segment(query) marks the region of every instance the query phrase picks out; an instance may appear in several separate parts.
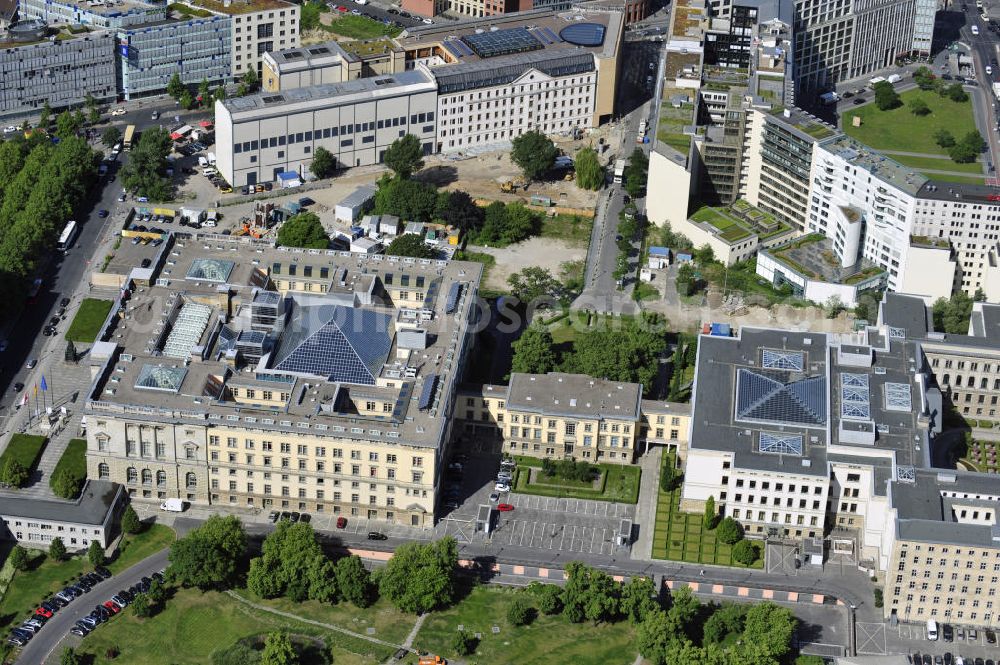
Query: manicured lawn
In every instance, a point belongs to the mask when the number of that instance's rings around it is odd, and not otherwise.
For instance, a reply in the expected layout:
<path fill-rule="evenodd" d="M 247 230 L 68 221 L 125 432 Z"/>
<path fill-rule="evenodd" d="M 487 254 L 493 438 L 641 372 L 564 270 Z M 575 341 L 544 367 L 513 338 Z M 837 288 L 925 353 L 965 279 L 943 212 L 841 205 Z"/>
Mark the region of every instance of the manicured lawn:
<path fill-rule="evenodd" d="M 927 169 L 949 171 L 965 173 L 975 175 L 982 175 L 983 171 L 983 167 L 981 163 L 977 162 L 969 163 L 957 163 L 946 157 L 939 158 L 923 157 L 919 157 L 888 154 L 889 157 L 905 165 L 920 169 Z M 927 177 L 937 177 L 934 173 Z"/>
<path fill-rule="evenodd" d="M 612 464 L 595 464 L 601 474 L 601 480 L 595 484 L 586 484 L 554 477 L 539 483 L 530 481 L 527 467 L 541 468 L 541 460 L 532 457 L 516 456 L 518 467 L 514 480 L 514 491 L 521 493 L 552 497 L 561 497 L 632 503 L 637 503 L 641 472 L 640 467 Z"/>
<path fill-rule="evenodd" d="M 506 622 L 506 609 L 516 594 L 521 593 L 532 599 L 525 591 L 492 586 L 475 587 L 466 598 L 449 610 L 429 614 L 414 642 L 415 647 L 454 660 L 457 656 L 453 649 L 453 640 L 460 624 L 469 633 L 481 633 L 482 637 L 473 655 L 460 659 L 470 665 L 483 664 L 550 665 L 557 662 L 578 665 L 624 665 L 633 663 L 637 654 L 634 631 L 627 621 L 595 626 L 589 621 L 574 625 L 560 615 L 546 616 L 540 614 L 529 626 L 513 627 Z M 491 632 L 494 625 L 500 628 L 498 635 Z"/>
<path fill-rule="evenodd" d="M 550 217 L 545 217 L 541 228 L 540 236 L 560 239 L 577 246 L 588 246 L 590 241 L 593 222 L 591 218 L 575 215 L 560 214 Z"/>
<path fill-rule="evenodd" d="M 60 458 L 50 478 L 50 483 L 64 471 L 68 471 L 78 478 L 86 478 L 86 439 L 72 439 L 68 444 L 66 449 Z"/>
<path fill-rule="evenodd" d="M 750 232 L 745 229 L 740 225 L 731 217 L 720 209 L 706 206 L 701 208 L 691 215 L 691 219 L 695 221 L 708 223 L 720 231 L 720 237 L 730 242 L 734 242 L 750 236 Z"/>
<path fill-rule="evenodd" d="M 668 493 L 658 489 L 656 517 L 654 527 L 652 557 L 658 559 L 667 559 L 693 563 L 723 565 L 743 568 L 747 567 L 732 560 L 732 546 L 719 542 L 714 531 L 704 530 L 702 514 L 690 514 L 681 512 L 679 508 L 681 488 Z M 674 463 L 674 455 L 663 454 L 663 464 Z M 763 568 L 763 559 L 760 555 L 751 568 Z"/>
<path fill-rule="evenodd" d="M 658 289 L 650 284 L 645 282 L 641 282 L 636 285 L 634 293 L 634 298 L 637 300 L 655 300 L 660 298 L 660 293 Z"/>
<path fill-rule="evenodd" d="M 82 303 L 65 335 L 66 339 L 74 342 L 91 343 L 95 341 L 97 335 L 113 304 L 112 301 L 89 298 L 85 298 Z"/>
<path fill-rule="evenodd" d="M 91 570 L 85 555 L 77 556 L 65 561 L 54 561 L 41 551 L 28 550 L 35 558 L 29 570 L 16 573 L 6 593 L 0 601 L 0 629 L 33 610 L 40 602 L 64 587 L 85 570 Z M 108 564 L 108 568 L 114 573 L 118 573 L 169 544 L 174 538 L 174 532 L 166 526 L 154 525 L 142 533 L 128 538 L 115 561 Z"/>
<path fill-rule="evenodd" d="M 930 179 L 948 182 L 955 182 L 969 184 L 975 184 L 982 185 L 985 181 L 984 177 L 950 175 L 930 173 L 922 173 Z"/>
<path fill-rule="evenodd" d="M 30 472 L 34 470 L 43 451 L 47 440 L 45 436 L 16 433 L 11 438 L 6 448 L 0 458 L 0 468 L 5 464 L 8 458 L 12 458 L 20 462 L 22 466 Z"/>
<path fill-rule="evenodd" d="M 396 36 L 401 32 L 400 28 L 389 26 L 364 16 L 359 16 L 344 14 L 333 19 L 330 25 L 321 24 L 322 28 L 329 32 L 354 39 L 370 39 L 383 36 Z"/>
<path fill-rule="evenodd" d="M 936 93 L 914 89 L 901 93 L 902 106 L 888 111 L 881 111 L 873 102 L 844 113 L 842 125 L 847 134 L 875 149 L 879 149 L 936 154 L 948 154 L 934 142 L 933 135 L 938 129 L 948 129 L 956 139 L 976 129 L 970 100 L 959 104 Z M 914 98 L 923 99 L 931 110 L 930 114 L 922 117 L 914 115 L 907 107 L 907 103 Z M 859 128 L 852 125 L 855 116 L 862 118 L 862 124 Z"/>

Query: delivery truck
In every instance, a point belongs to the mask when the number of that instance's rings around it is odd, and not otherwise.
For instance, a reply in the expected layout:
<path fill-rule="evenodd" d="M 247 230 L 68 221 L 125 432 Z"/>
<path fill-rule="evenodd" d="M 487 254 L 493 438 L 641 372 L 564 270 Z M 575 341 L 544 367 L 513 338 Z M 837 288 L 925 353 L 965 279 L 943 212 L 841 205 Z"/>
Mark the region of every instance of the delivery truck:
<path fill-rule="evenodd" d="M 626 165 L 626 160 L 622 159 L 618 159 L 615 163 L 614 174 L 613 180 L 614 184 L 621 184 L 623 181 L 624 172 Z"/>

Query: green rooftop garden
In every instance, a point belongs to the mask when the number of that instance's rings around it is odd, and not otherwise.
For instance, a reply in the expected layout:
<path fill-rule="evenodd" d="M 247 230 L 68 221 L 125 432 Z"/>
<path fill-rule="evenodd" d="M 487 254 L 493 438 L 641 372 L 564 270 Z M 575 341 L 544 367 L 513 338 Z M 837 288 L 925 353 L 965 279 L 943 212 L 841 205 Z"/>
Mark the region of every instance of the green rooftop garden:
<path fill-rule="evenodd" d="M 705 222 L 716 228 L 719 232 L 719 237 L 729 243 L 736 243 L 756 234 L 763 240 L 788 231 L 791 228 L 770 214 L 756 208 L 744 200 L 739 200 L 727 207 L 702 207 L 691 216 L 692 221 Z"/>
<path fill-rule="evenodd" d="M 934 238 L 918 235 L 910 235 L 910 244 L 920 246 L 936 248 L 944 248 L 949 247 L 950 244 L 948 240 L 944 238 Z"/>
<path fill-rule="evenodd" d="M 859 272 L 852 274 L 844 280 L 844 284 L 851 285 L 859 283 L 867 279 L 885 272 L 883 269 L 877 266 L 871 266 Z"/>

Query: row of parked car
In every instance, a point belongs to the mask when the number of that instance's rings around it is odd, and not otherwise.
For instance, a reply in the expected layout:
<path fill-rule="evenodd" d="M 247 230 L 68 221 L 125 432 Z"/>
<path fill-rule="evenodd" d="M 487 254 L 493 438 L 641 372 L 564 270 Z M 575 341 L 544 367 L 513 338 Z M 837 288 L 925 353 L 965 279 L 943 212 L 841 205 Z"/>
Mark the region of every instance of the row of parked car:
<path fill-rule="evenodd" d="M 69 632 L 82 637 L 95 630 L 98 625 L 107 621 L 119 613 L 132 602 L 139 595 L 148 592 L 154 580 L 162 584 L 164 582 L 163 571 L 154 573 L 149 577 L 142 577 L 140 581 L 128 588 L 120 590 L 108 600 L 101 604 L 97 605 L 91 613 L 76 622 Z"/>
<path fill-rule="evenodd" d="M 84 574 L 75 582 L 42 603 L 35 610 L 31 617 L 22 622 L 19 626 L 12 629 L 7 642 L 14 646 L 23 646 L 44 627 L 45 623 L 54 616 L 54 614 L 77 598 L 87 593 L 96 585 L 112 576 L 111 571 L 99 565 L 94 572 Z"/>

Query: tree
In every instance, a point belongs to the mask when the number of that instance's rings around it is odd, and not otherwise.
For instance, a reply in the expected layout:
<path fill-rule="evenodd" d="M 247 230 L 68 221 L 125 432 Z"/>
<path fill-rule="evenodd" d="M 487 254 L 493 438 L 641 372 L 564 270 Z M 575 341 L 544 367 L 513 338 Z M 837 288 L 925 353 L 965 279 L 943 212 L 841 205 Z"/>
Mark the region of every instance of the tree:
<path fill-rule="evenodd" d="M 742 540 L 733 545 L 732 555 L 734 560 L 748 566 L 755 562 L 758 556 L 758 551 L 754 544 L 747 540 Z"/>
<path fill-rule="evenodd" d="M 81 490 L 85 481 L 85 469 L 76 469 L 68 467 L 63 467 L 54 473 L 50 480 L 50 485 L 56 495 L 62 498 L 69 499 L 75 499 Z"/>
<path fill-rule="evenodd" d="M 653 610 L 647 614 L 638 626 L 636 632 L 636 645 L 641 655 L 648 660 L 657 665 L 663 664 L 666 649 L 671 640 L 676 638 L 675 628 L 664 610 Z"/>
<path fill-rule="evenodd" d="M 65 647 L 60 655 L 60 665 L 82 665 L 83 661 L 79 655 L 75 651 L 72 647 Z"/>
<path fill-rule="evenodd" d="M 225 86 L 221 85 L 214 90 L 213 95 L 213 99 L 216 101 L 226 100 L 227 96 Z"/>
<path fill-rule="evenodd" d="M 514 296 L 523 304 L 530 305 L 543 298 L 550 300 L 557 300 L 562 292 L 562 285 L 551 274 L 547 269 L 534 266 L 529 266 L 520 271 L 509 276 L 507 280 Z"/>
<path fill-rule="evenodd" d="M 166 591 L 162 583 L 158 579 L 154 579 L 150 584 L 148 592 L 145 593 L 151 604 L 160 605 L 166 600 Z"/>
<path fill-rule="evenodd" d="M 826 317 L 830 319 L 836 318 L 840 313 L 846 309 L 845 305 L 838 295 L 834 294 L 829 297 L 825 302 L 823 307 Z"/>
<path fill-rule="evenodd" d="M 747 609 L 745 605 L 731 603 L 723 605 L 709 616 L 702 628 L 704 645 L 712 643 L 721 644 L 729 634 L 743 634 L 745 615 Z"/>
<path fill-rule="evenodd" d="M 142 529 L 142 524 L 136 512 L 130 503 L 123 514 L 121 522 L 122 528 L 127 534 L 138 534 Z"/>
<path fill-rule="evenodd" d="M 910 100 L 907 105 L 911 113 L 918 116 L 924 116 L 930 114 L 931 110 L 925 101 L 922 98 L 916 97 Z"/>
<path fill-rule="evenodd" d="M 105 562 L 105 551 L 100 542 L 96 540 L 92 540 L 88 548 L 87 554 L 88 560 L 93 567 L 102 566 Z"/>
<path fill-rule="evenodd" d="M 660 481 L 660 486 L 663 492 L 668 492 L 673 491 L 676 487 L 678 483 L 678 475 L 672 456 L 668 456 L 666 461 L 662 466 Z"/>
<path fill-rule="evenodd" d="M 435 187 L 429 184 L 407 179 L 393 178 L 386 176 L 379 181 L 375 199 L 374 214 L 394 214 L 405 220 L 426 223 L 431 221 L 436 211 L 438 203 L 438 195 Z"/>
<path fill-rule="evenodd" d="M 196 101 L 194 96 L 190 90 L 185 89 L 178 100 L 182 109 L 189 110 L 195 107 Z"/>
<path fill-rule="evenodd" d="M 641 324 L 633 320 L 626 320 L 613 327 L 600 328 L 578 335 L 575 342 L 573 353 L 564 359 L 562 370 L 579 373 L 615 381 L 640 383 L 648 389 L 653 386 L 658 372 L 660 359 L 666 348 L 666 340 L 661 331 L 647 323 Z"/>
<path fill-rule="evenodd" d="M 29 478 L 29 471 L 21 464 L 22 463 L 11 455 L 5 460 L 2 468 L 0 468 L 0 483 L 13 487 L 21 487 L 25 485 Z"/>
<path fill-rule="evenodd" d="M 475 652 L 477 641 L 475 637 L 463 630 L 457 632 L 452 645 L 456 653 L 460 656 L 468 656 Z"/>
<path fill-rule="evenodd" d="M 114 146 L 121 138 L 121 132 L 116 126 L 107 126 L 102 133 L 102 143 L 108 147 Z"/>
<path fill-rule="evenodd" d="M 203 78 L 198 87 L 198 96 L 203 106 L 210 100 L 211 94 L 211 87 L 207 78 Z"/>
<path fill-rule="evenodd" d="M 255 68 L 251 67 L 245 71 L 241 79 L 240 86 L 246 91 L 240 94 L 242 95 L 252 93 L 258 89 L 259 85 L 259 79 Z"/>
<path fill-rule="evenodd" d="M 621 594 L 621 612 L 634 625 L 640 624 L 646 617 L 650 613 L 661 608 L 657 600 L 657 593 L 655 584 L 650 577 L 632 577 L 629 583 L 623 586 Z"/>
<path fill-rule="evenodd" d="M 677 271 L 676 280 L 677 289 L 680 294 L 686 296 L 690 296 L 694 293 L 696 285 L 695 271 L 689 262 L 686 261 L 679 266 Z"/>
<path fill-rule="evenodd" d="M 913 74 L 914 81 L 915 81 L 921 90 L 931 90 L 936 86 L 935 77 L 929 67 L 923 66 L 917 69 Z"/>
<path fill-rule="evenodd" d="M 703 525 L 706 530 L 712 530 L 715 526 L 718 517 L 715 504 L 714 496 L 710 495 L 706 501 L 704 509 Z"/>
<path fill-rule="evenodd" d="M 373 591 L 370 572 L 365 568 L 361 559 L 355 555 L 340 558 L 336 564 L 336 577 L 339 590 L 342 597 L 357 607 L 362 608 L 370 606 L 373 601 Z"/>
<path fill-rule="evenodd" d="M 723 544 L 733 545 L 743 538 L 743 528 L 737 521 L 730 517 L 726 517 L 722 519 L 717 528 L 717 537 Z"/>
<path fill-rule="evenodd" d="M 564 613 L 570 621 L 577 622 L 587 619 L 596 624 L 601 621 L 612 621 L 620 615 L 620 598 L 621 586 L 605 573 L 578 562 L 570 562 L 566 567 L 566 583 L 563 591 Z"/>
<path fill-rule="evenodd" d="M 100 110 L 93 96 L 88 92 L 85 97 L 85 107 L 87 110 L 87 119 L 90 125 L 97 124 L 101 118 Z"/>
<path fill-rule="evenodd" d="M 329 237 L 318 216 L 311 212 L 301 212 L 285 221 L 279 229 L 277 236 L 277 243 L 281 246 L 317 249 L 326 249 L 329 245 Z"/>
<path fill-rule="evenodd" d="M 385 151 L 383 160 L 387 167 L 400 179 L 409 179 L 413 173 L 420 171 L 424 167 L 423 156 L 423 149 L 418 138 L 411 134 L 407 134 L 395 140 Z"/>
<path fill-rule="evenodd" d="M 887 81 L 881 81 L 873 87 L 875 94 L 875 101 L 876 105 L 880 110 L 885 111 L 896 108 L 901 105 L 900 99 L 892 84 Z"/>
<path fill-rule="evenodd" d="M 175 73 L 169 81 L 166 87 L 166 91 L 168 95 L 176 100 L 179 100 L 186 90 L 186 88 L 182 81 L 179 73 Z"/>
<path fill-rule="evenodd" d="M 310 0 L 301 5 L 300 14 L 299 26 L 300 33 L 320 27 L 320 16 L 326 9 L 326 5 L 318 0 Z"/>
<path fill-rule="evenodd" d="M 696 637 L 692 633 L 696 632 L 694 621 L 701 611 L 702 607 L 700 602 L 694 595 L 690 588 L 686 586 L 673 593 L 670 599 L 670 607 L 667 614 L 674 627 L 673 632 L 680 634 L 686 630 L 689 632 L 688 637 Z"/>
<path fill-rule="evenodd" d="M 262 556 L 252 559 L 247 579 L 247 587 L 260 597 L 269 598 L 284 595 L 297 602 L 309 599 L 331 603 L 336 597 L 337 588 L 335 564 L 324 555 L 311 525 L 307 523 L 294 523 L 283 521 L 265 540 L 262 547 Z"/>
<path fill-rule="evenodd" d="M 501 234 L 501 242 L 505 244 L 512 244 L 527 239 L 538 232 L 540 225 L 540 215 L 519 202 L 515 202 L 505 206 L 504 217 L 504 225 Z"/>
<path fill-rule="evenodd" d="M 335 173 L 337 166 L 336 159 L 331 152 L 322 146 L 318 146 L 313 153 L 313 159 L 310 165 L 310 171 L 319 179 L 330 177 Z"/>
<path fill-rule="evenodd" d="M 27 551 L 25 548 L 19 545 L 15 545 L 8 556 L 12 567 L 17 571 L 23 571 L 27 569 L 29 562 Z"/>
<path fill-rule="evenodd" d="M 536 179 L 553 167 L 558 151 L 554 144 L 547 136 L 536 130 L 532 130 L 514 138 L 512 144 L 511 159 L 522 171 L 525 177 L 531 180 Z"/>
<path fill-rule="evenodd" d="M 461 191 L 452 191 L 441 198 L 443 205 L 437 205 L 437 216 L 446 224 L 462 231 L 467 232 L 479 229 L 483 223 L 484 211 L 475 203 L 467 192 Z"/>
<path fill-rule="evenodd" d="M 968 101 L 969 97 L 960 83 L 953 83 L 945 89 L 948 98 L 957 103 L 963 103 Z"/>
<path fill-rule="evenodd" d="M 56 128 L 55 135 L 61 139 L 66 139 L 77 134 L 82 124 L 82 117 L 78 118 L 75 114 L 73 114 L 68 111 L 64 111 L 56 117 Z"/>
<path fill-rule="evenodd" d="M 561 596 L 562 591 L 558 586 L 551 584 L 543 584 L 537 591 L 537 596 L 538 608 L 544 615 L 552 615 L 557 614 L 562 611 L 563 605 Z"/>
<path fill-rule="evenodd" d="M 507 620 L 509 624 L 516 627 L 529 624 L 533 618 L 534 608 L 527 603 L 522 596 L 518 595 L 512 600 L 507 609 Z"/>
<path fill-rule="evenodd" d="M 47 130 L 51 122 L 52 113 L 52 109 L 47 100 L 44 103 L 39 116 L 38 127 Z"/>
<path fill-rule="evenodd" d="M 449 605 L 454 599 L 454 576 L 457 563 L 457 545 L 453 538 L 447 537 L 432 543 L 407 543 L 397 548 L 393 556 L 379 575 L 379 588 L 381 593 L 400 610 L 413 613 L 421 613 Z"/>
<path fill-rule="evenodd" d="M 932 318 L 935 331 L 958 335 L 967 334 L 973 305 L 973 300 L 963 291 L 958 291 L 949 299 L 940 298 L 932 304 Z"/>
<path fill-rule="evenodd" d="M 146 618 L 152 615 L 152 606 L 149 597 L 144 593 L 139 593 L 134 599 L 131 604 L 132 611 L 137 618 Z"/>
<path fill-rule="evenodd" d="M 145 196 L 152 200 L 160 201 L 169 200 L 173 193 L 171 181 L 166 175 L 168 164 L 166 157 L 172 150 L 173 143 L 167 131 L 161 128 L 149 128 L 142 131 L 130 154 L 128 162 L 121 169 L 122 180 L 126 189 L 137 192 L 141 196 Z"/>
<path fill-rule="evenodd" d="M 575 163 L 576 182 L 577 186 L 583 189 L 596 191 L 603 187 L 605 180 L 604 170 L 599 161 L 597 152 L 592 148 L 587 147 L 581 150 L 576 154 Z"/>
<path fill-rule="evenodd" d="M 635 148 L 629 158 L 629 161 L 624 174 L 625 178 L 625 188 L 629 195 L 634 198 L 640 196 L 645 189 L 648 172 L 648 159 L 643 151 L 639 148 Z"/>
<path fill-rule="evenodd" d="M 169 578 L 186 587 L 197 587 L 203 590 L 226 588 L 235 580 L 239 565 L 246 549 L 246 534 L 239 519 L 234 516 L 223 517 L 214 514 L 198 528 L 192 531 L 186 536 L 174 542 L 170 549 L 168 573 Z"/>
<path fill-rule="evenodd" d="M 286 632 L 275 632 L 267 635 L 262 653 L 260 665 L 297 665 L 300 661 Z"/>
<path fill-rule="evenodd" d="M 940 128 L 933 133 L 933 137 L 938 146 L 945 148 L 949 148 L 955 145 L 955 140 L 951 132 L 946 129 Z"/>
<path fill-rule="evenodd" d="M 392 240 L 386 248 L 385 253 L 391 256 L 399 256 L 431 259 L 436 257 L 437 253 L 435 249 L 426 243 L 420 235 L 411 233 L 407 233 L 398 236 Z"/>
<path fill-rule="evenodd" d="M 511 372 L 538 374 L 545 374 L 552 371 L 556 368 L 558 359 L 554 350 L 554 343 L 551 333 L 545 326 L 539 324 L 528 326 L 511 346 L 513 353 Z"/>
<path fill-rule="evenodd" d="M 698 266 L 703 267 L 707 266 L 715 261 L 714 252 L 711 246 L 706 243 L 694 250 L 692 254 L 693 259 Z"/>
<path fill-rule="evenodd" d="M 55 537 L 51 542 L 49 548 L 49 556 L 57 561 L 63 560 L 67 554 L 67 550 L 61 537 Z"/>
<path fill-rule="evenodd" d="M 789 652 L 793 635 L 798 621 L 789 610 L 769 602 L 763 602 L 751 606 L 746 613 L 743 639 L 745 643 L 760 645 L 772 658 L 781 659 Z"/>

